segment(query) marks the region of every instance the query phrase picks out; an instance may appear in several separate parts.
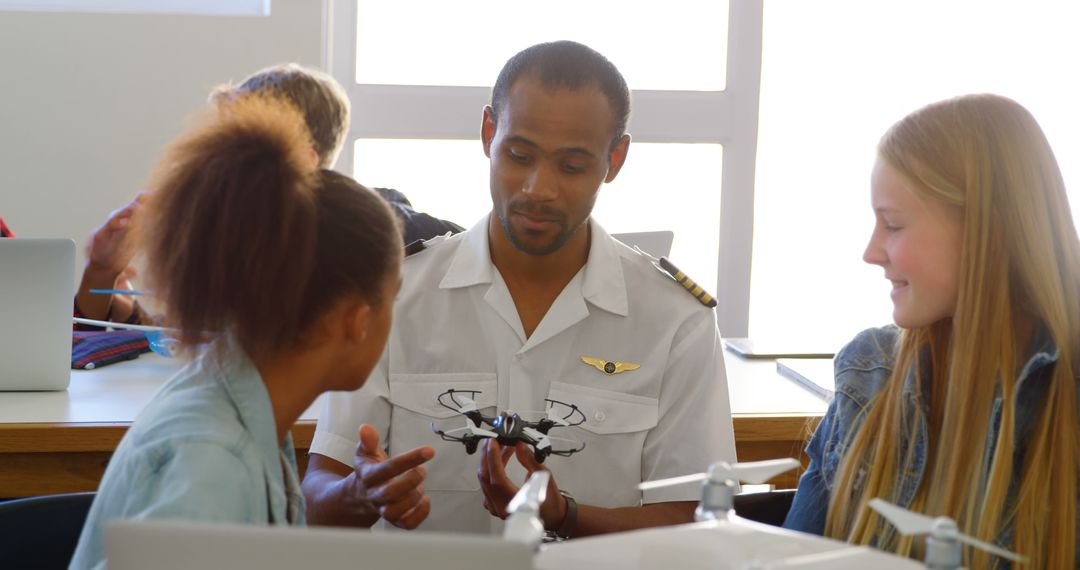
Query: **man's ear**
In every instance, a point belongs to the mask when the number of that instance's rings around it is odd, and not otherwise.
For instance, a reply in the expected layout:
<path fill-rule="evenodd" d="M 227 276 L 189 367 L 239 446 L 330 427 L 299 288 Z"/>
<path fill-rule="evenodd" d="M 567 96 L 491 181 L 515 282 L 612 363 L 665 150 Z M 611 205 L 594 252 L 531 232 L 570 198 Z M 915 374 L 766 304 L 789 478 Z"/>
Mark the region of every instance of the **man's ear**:
<path fill-rule="evenodd" d="M 609 157 L 609 166 L 607 174 L 605 178 L 605 183 L 609 183 L 613 181 L 620 171 L 626 159 L 631 139 L 630 134 L 623 134 L 610 152 Z"/>
<path fill-rule="evenodd" d="M 489 105 L 484 107 L 482 117 L 481 134 L 481 138 L 483 145 L 485 155 L 491 159 L 490 148 L 495 133 L 496 125 L 493 107 Z"/>

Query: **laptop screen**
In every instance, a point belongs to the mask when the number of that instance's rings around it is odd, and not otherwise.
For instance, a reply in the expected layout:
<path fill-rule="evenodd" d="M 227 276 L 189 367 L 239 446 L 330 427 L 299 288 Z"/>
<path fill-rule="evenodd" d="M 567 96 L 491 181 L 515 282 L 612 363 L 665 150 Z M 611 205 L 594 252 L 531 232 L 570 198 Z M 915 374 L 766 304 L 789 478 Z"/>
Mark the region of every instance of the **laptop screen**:
<path fill-rule="evenodd" d="M 0 391 L 23 390 L 62 390 L 67 388 L 70 376 L 71 341 L 75 262 L 75 245 L 71 239 L 46 239 L 0 238 L 0 363 Z"/>
<path fill-rule="evenodd" d="M 272 527 L 169 521 L 120 521 L 107 526 L 105 536 L 106 553 L 109 570 L 189 570 L 193 568 L 228 568 L 232 570 L 295 570 L 305 568 L 405 569 L 473 570 L 484 568 L 503 570 L 532 570 L 533 550 L 526 545 L 504 541 L 496 537 L 424 532 L 375 532 L 367 530 L 318 527 Z"/>
<path fill-rule="evenodd" d="M 640 232 L 620 233 L 612 234 L 612 237 L 631 247 L 637 247 L 649 254 L 655 257 L 665 257 L 669 255 L 672 246 L 674 235 L 672 231 L 652 231 L 648 232 Z"/>

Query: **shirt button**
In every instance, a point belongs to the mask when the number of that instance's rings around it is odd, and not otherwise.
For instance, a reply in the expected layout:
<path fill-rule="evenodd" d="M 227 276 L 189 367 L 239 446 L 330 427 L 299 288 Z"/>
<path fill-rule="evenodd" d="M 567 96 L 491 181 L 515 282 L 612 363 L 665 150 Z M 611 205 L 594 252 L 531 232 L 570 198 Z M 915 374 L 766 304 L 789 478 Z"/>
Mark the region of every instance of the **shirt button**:
<path fill-rule="evenodd" d="M 601 410 L 599 410 L 595 412 L 594 417 L 595 421 L 599 422 L 603 422 L 605 420 L 606 416 L 606 414 Z"/>

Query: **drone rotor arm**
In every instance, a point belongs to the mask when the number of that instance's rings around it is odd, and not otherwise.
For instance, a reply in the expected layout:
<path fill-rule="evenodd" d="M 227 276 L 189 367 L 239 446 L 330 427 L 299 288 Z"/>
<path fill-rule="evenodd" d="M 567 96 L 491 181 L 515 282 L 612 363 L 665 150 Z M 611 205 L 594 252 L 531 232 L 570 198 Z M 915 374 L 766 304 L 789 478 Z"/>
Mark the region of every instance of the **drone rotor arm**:
<path fill-rule="evenodd" d="M 498 438 L 498 434 L 490 430 L 479 428 L 470 428 L 470 433 L 475 436 L 480 437 L 494 438 Z"/>
<path fill-rule="evenodd" d="M 537 450 L 544 450 L 546 454 L 567 457 L 585 449 L 585 442 L 573 439 L 548 435 L 540 433 L 531 433 L 526 432 L 526 435 L 537 436 L 536 443 L 532 446 Z M 563 444 L 561 447 L 555 447 L 559 444 Z"/>
<path fill-rule="evenodd" d="M 584 449 L 584 445 L 580 448 L 564 450 L 552 450 L 547 453 L 550 455 L 554 455 L 562 457 L 569 457 L 583 450 Z"/>
<path fill-rule="evenodd" d="M 455 430 L 444 431 L 437 428 L 434 423 L 430 424 L 432 430 L 435 434 L 439 435 L 442 440 L 447 441 L 459 442 L 464 442 L 464 437 L 459 437 L 452 435 L 452 432 L 459 431 L 463 428 L 459 428 Z"/>
<path fill-rule="evenodd" d="M 495 432 L 475 427 L 467 423 L 464 427 L 456 428 L 448 430 L 441 430 L 436 427 L 434 423 L 430 423 L 433 432 L 440 436 L 443 440 L 448 441 L 461 442 L 463 443 L 481 438 L 497 438 L 498 436 Z"/>

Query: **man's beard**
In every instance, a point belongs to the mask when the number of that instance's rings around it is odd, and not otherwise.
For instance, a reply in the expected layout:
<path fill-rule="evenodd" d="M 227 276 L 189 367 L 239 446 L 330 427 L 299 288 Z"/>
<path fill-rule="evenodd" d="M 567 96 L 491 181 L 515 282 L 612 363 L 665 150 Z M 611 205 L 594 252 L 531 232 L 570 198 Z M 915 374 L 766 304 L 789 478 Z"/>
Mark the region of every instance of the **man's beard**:
<path fill-rule="evenodd" d="M 558 250 L 570 239 L 580 226 L 580 224 L 571 227 L 565 213 L 545 205 L 523 200 L 518 200 L 509 204 L 504 213 L 500 213 L 499 218 L 506 235 L 511 244 L 520 251 L 529 255 L 540 256 L 551 254 Z M 510 223 L 510 216 L 514 213 L 536 217 L 553 222 L 559 227 L 558 234 L 547 243 L 535 245 L 531 243 L 522 236 L 516 234 Z"/>

